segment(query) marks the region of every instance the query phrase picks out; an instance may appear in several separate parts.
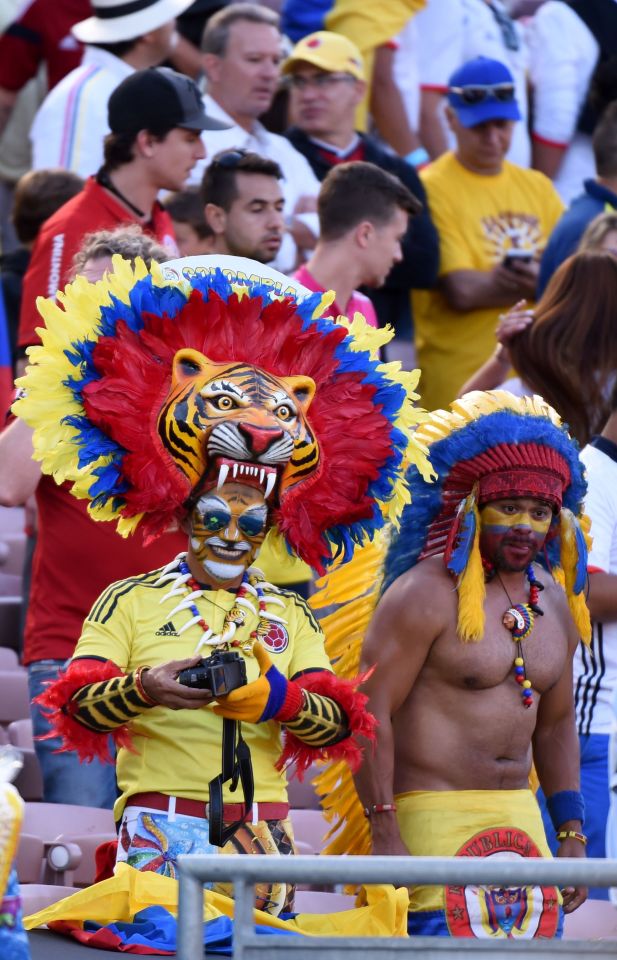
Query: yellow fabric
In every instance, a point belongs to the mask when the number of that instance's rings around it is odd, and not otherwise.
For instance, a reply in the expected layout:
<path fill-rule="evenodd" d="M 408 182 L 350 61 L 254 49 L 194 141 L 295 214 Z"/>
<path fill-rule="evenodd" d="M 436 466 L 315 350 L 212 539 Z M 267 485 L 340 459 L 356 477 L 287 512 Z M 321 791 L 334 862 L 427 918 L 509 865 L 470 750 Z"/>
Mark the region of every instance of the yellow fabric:
<path fill-rule="evenodd" d="M 204 633 L 197 623 L 178 636 L 182 626 L 193 616 L 188 609 L 172 612 L 182 598 L 176 595 L 161 602 L 170 589 L 169 581 L 155 586 L 160 570 L 146 575 L 112 584 L 95 603 L 87 619 L 75 652 L 75 657 L 92 656 L 111 660 L 127 673 L 138 667 L 191 657 Z M 189 713 L 156 706 L 129 723 L 136 754 L 119 748 L 117 759 L 117 779 L 122 794 L 115 806 L 115 817 L 119 819 L 127 797 L 136 792 L 153 791 L 207 801 L 208 781 L 220 773 L 222 721 L 209 706 Z M 267 590 L 276 593 L 285 604 L 275 612 L 287 622 L 282 625 L 288 637 L 287 646 L 279 652 L 268 650 L 278 670 L 287 677 L 311 668 L 331 668 L 324 648 L 324 638 L 307 605 L 293 592 Z M 286 777 L 274 767 L 282 749 L 280 724 L 271 721 L 243 726 L 243 735 L 251 750 L 254 769 L 256 801 L 286 801 Z M 235 602 L 235 594 L 222 590 L 211 590 L 195 601 L 204 621 L 217 632 L 221 631 L 225 616 Z M 249 615 L 237 635 L 242 642 L 257 625 L 257 614 Z M 247 678 L 250 683 L 258 677 L 259 667 L 254 657 L 246 655 Z M 235 802 L 238 796 L 224 789 L 224 801 Z M 209 648 L 202 648 L 202 656 L 208 656 Z"/>
<path fill-rule="evenodd" d="M 590 613 L 586 601 L 585 591 L 575 595 L 574 590 L 579 556 L 575 530 L 577 521 L 573 513 L 566 508 L 562 508 L 560 516 L 560 533 L 561 539 L 560 564 L 564 574 L 564 583 L 571 614 L 580 637 L 587 646 L 591 644 L 592 631 Z"/>
<path fill-rule="evenodd" d="M 486 594 L 485 583 L 485 578 L 480 549 L 480 531 L 481 525 L 479 512 L 476 503 L 475 491 L 466 501 L 465 512 L 473 510 L 475 517 L 475 530 L 472 547 L 466 567 L 458 579 L 457 589 L 459 594 L 457 632 L 460 640 L 464 642 L 479 642 L 484 637 L 485 621 L 484 603 Z"/>
<path fill-rule="evenodd" d="M 0 901 L 6 890 L 9 874 L 16 854 L 19 838 L 24 806 L 23 801 L 15 787 L 8 783 L 0 783 Z"/>
<path fill-rule="evenodd" d="M 562 202 L 550 181 L 539 172 L 518 167 L 506 161 L 500 174 L 493 176 L 478 175 L 464 168 L 450 151 L 423 170 L 421 177 L 427 192 L 429 207 L 440 238 L 440 276 L 463 270 L 489 270 L 503 259 L 508 249 L 515 244 L 536 253 L 542 251 L 551 232 L 564 209 Z M 430 291 L 414 291 L 412 297 L 419 365 L 422 371 L 420 390 L 423 404 L 428 410 L 444 407 L 455 398 L 464 382 L 488 359 L 495 346 L 495 329 L 500 308 L 485 308 L 461 312 L 450 307 L 441 293 L 435 289 Z"/>
<path fill-rule="evenodd" d="M 113 877 L 87 888 L 24 919 L 26 931 L 60 920 L 79 922 L 90 920 L 100 924 L 130 921 L 137 912 L 156 904 L 177 915 L 178 883 L 174 880 L 154 873 L 138 871 L 120 862 Z M 407 936 L 406 920 L 408 900 L 406 890 L 383 885 L 366 888 L 366 906 L 334 914 L 313 915 L 299 914 L 295 920 L 286 922 L 258 910 L 254 910 L 254 922 L 260 926 L 318 936 Z M 211 891 L 204 891 L 204 921 L 211 921 L 223 915 L 233 917 L 234 906 L 232 899 Z"/>
<path fill-rule="evenodd" d="M 356 550 L 350 563 L 336 566 L 328 575 L 317 582 L 318 591 L 309 600 L 314 609 L 333 608 L 320 622 L 326 638 L 326 650 L 338 676 L 349 678 L 358 675 L 363 640 L 378 598 L 381 573 L 389 533 L 385 531 L 375 538 L 374 542 Z M 348 765 L 342 761 L 324 767 L 313 782 L 320 795 L 324 816 L 330 825 L 324 854 L 341 854 L 368 855 L 371 851 L 370 831 Z"/>
<path fill-rule="evenodd" d="M 481 832 L 501 829 L 525 832 L 534 842 L 542 857 L 551 858 L 538 805 L 531 791 L 523 789 L 490 791 L 475 790 L 455 791 L 421 791 L 402 794 L 395 797 L 398 823 L 403 840 L 413 856 L 456 856 L 469 841 Z M 415 886 L 410 893 L 410 910 L 444 910 L 444 887 Z M 490 855 L 497 852 L 490 849 L 491 837 L 489 833 L 481 844 L 476 855 Z"/>
<path fill-rule="evenodd" d="M 304 583 L 312 579 L 312 571 L 309 565 L 294 556 L 290 555 L 281 537 L 276 537 L 276 530 L 270 530 L 259 551 L 256 564 L 263 573 L 266 581 L 281 586 L 285 586 L 297 583 Z"/>
<path fill-rule="evenodd" d="M 370 84 L 372 77 L 375 49 L 396 37 L 412 17 L 426 6 L 427 0 L 390 0 L 386 3 L 379 4 L 354 0 L 336 0 L 325 21 L 326 29 L 346 36 L 357 46 L 364 60 L 364 71 L 368 86 L 367 94 L 356 112 L 356 129 L 366 130 Z"/>

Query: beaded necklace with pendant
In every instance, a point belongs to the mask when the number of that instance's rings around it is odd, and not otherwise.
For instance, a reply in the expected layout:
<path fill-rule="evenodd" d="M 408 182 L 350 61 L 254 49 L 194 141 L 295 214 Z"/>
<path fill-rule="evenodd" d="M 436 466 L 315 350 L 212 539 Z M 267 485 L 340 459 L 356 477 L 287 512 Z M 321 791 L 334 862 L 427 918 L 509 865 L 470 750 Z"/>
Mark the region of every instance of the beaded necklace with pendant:
<path fill-rule="evenodd" d="M 522 689 L 522 697 L 524 708 L 530 708 L 533 703 L 533 696 L 531 684 L 526 675 L 526 670 L 523 647 L 523 642 L 532 632 L 536 616 L 542 616 L 543 612 L 538 604 L 539 592 L 544 589 L 543 585 L 536 579 L 533 565 L 529 564 L 526 570 L 526 575 L 529 585 L 529 602 L 525 604 L 513 604 L 508 592 L 498 572 L 497 576 L 511 606 L 504 612 L 502 623 L 511 632 L 513 641 L 517 644 L 517 651 L 514 661 L 514 667 L 515 679 Z"/>
<path fill-rule="evenodd" d="M 528 565 L 525 572 L 529 585 L 529 602 L 525 604 L 514 604 L 511 599 L 499 573 L 491 563 L 483 558 L 482 562 L 485 572 L 485 576 L 489 580 L 497 576 L 510 604 L 509 608 L 503 613 L 502 624 L 511 632 L 513 641 L 517 644 L 516 654 L 513 665 L 516 682 L 521 686 L 522 701 L 525 708 L 531 707 L 533 703 L 533 695 L 531 682 L 527 679 L 524 652 L 522 643 L 532 632 L 536 616 L 542 616 L 543 612 L 538 604 L 539 592 L 544 589 L 543 584 L 537 580 L 532 563 Z"/>

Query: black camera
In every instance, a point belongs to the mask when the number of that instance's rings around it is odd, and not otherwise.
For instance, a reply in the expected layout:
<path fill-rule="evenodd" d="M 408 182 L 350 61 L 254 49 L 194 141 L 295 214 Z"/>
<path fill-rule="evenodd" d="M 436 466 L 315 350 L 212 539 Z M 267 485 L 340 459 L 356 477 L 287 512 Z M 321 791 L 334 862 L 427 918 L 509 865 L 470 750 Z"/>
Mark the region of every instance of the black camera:
<path fill-rule="evenodd" d="M 233 690 L 247 684 L 246 667 L 244 658 L 238 653 L 234 651 L 215 651 L 210 657 L 203 659 L 196 665 L 181 671 L 177 678 L 179 683 L 188 687 L 210 691 L 215 698 L 229 693 Z"/>

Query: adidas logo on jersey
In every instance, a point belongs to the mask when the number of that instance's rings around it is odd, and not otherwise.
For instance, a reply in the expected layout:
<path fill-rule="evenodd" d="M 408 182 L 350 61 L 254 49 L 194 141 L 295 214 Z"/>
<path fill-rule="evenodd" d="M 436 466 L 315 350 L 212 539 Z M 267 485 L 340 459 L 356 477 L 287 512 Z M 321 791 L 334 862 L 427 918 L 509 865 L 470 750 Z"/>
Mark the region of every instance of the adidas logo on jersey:
<path fill-rule="evenodd" d="M 167 621 L 160 629 L 156 631 L 156 636 L 179 636 L 174 625 L 171 621 Z"/>

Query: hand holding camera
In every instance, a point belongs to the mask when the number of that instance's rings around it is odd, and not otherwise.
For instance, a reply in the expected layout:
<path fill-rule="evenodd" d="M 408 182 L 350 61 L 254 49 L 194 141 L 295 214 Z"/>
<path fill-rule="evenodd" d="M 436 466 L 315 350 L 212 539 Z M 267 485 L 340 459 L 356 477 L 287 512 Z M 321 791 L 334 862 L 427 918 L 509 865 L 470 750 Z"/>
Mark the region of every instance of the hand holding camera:
<path fill-rule="evenodd" d="M 141 676 L 141 683 L 146 694 L 158 704 L 174 709 L 198 709 L 211 702 L 214 698 L 209 689 L 191 688 L 178 683 L 177 678 L 182 671 L 196 667 L 202 660 L 200 654 L 186 659 L 168 661 L 142 671 Z"/>
<path fill-rule="evenodd" d="M 181 671 L 177 678 L 178 683 L 194 689 L 209 691 L 213 698 L 218 698 L 247 683 L 245 662 L 241 655 L 234 651 L 224 651 L 216 650 L 212 655 L 205 659 L 200 659 L 195 665 Z"/>

